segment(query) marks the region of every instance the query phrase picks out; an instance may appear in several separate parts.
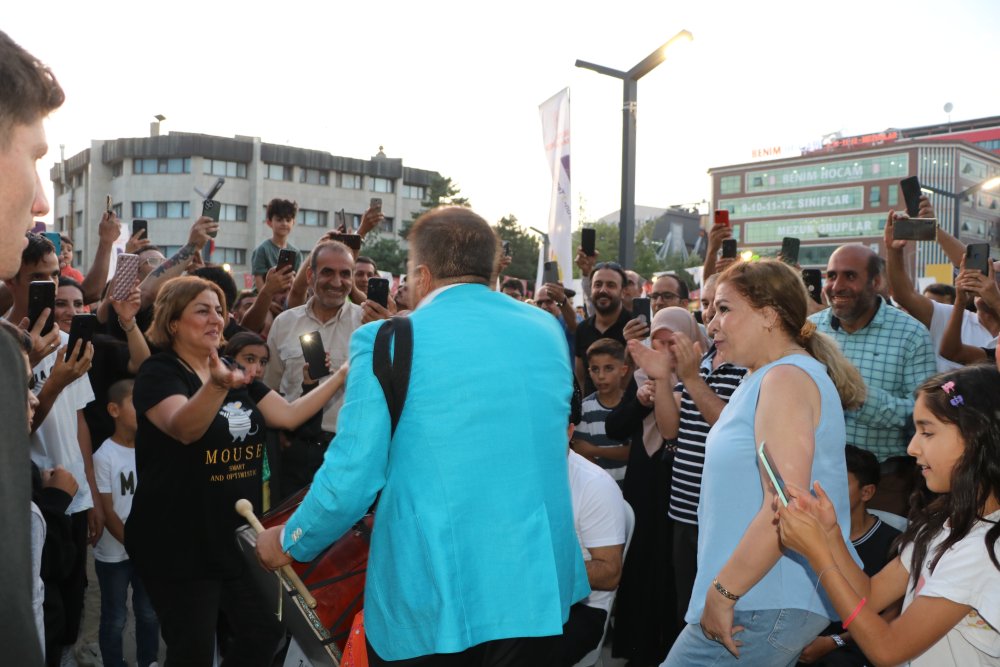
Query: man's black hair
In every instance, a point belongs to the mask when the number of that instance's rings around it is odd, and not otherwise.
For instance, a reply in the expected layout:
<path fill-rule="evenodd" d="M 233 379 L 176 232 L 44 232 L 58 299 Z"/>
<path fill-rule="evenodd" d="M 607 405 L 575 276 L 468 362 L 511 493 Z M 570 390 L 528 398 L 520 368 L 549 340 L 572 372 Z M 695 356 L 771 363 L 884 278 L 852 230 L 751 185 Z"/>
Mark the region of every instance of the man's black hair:
<path fill-rule="evenodd" d="M 853 474 L 862 486 L 871 484 L 877 486 L 880 481 L 880 468 L 878 460 L 874 453 L 849 444 L 845 446 L 846 466 L 848 472 Z"/>
<path fill-rule="evenodd" d="M 189 274 L 208 280 L 219 286 L 226 298 L 226 308 L 227 312 L 232 310 L 238 291 L 236 284 L 230 273 L 221 267 L 217 266 L 206 266 L 197 268 Z"/>

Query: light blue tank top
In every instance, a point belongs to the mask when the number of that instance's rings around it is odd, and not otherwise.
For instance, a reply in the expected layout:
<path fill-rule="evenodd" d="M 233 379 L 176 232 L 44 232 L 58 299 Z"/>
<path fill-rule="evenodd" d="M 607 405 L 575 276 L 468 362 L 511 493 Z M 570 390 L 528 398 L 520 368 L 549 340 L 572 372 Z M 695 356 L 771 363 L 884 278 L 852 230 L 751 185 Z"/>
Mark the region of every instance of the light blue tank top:
<path fill-rule="evenodd" d="M 731 556 L 764 501 L 757 460 L 754 420 L 762 380 L 772 367 L 783 364 L 794 365 L 807 373 L 819 389 L 821 401 L 820 423 L 815 432 L 815 447 L 811 480 L 819 480 L 834 504 L 845 541 L 849 544 L 850 516 L 845 452 L 846 436 L 843 410 L 838 393 L 823 364 L 809 355 L 789 355 L 746 375 L 710 432 L 707 441 L 698 518 L 699 525 L 697 574 L 685 620 L 689 623 L 699 623 L 703 611 L 706 594 L 716 576 Z M 736 603 L 736 610 L 803 609 L 834 619 L 838 617 L 822 588 L 817 591 L 817 577 L 805 559 L 795 552 L 787 550 L 767 574 Z"/>

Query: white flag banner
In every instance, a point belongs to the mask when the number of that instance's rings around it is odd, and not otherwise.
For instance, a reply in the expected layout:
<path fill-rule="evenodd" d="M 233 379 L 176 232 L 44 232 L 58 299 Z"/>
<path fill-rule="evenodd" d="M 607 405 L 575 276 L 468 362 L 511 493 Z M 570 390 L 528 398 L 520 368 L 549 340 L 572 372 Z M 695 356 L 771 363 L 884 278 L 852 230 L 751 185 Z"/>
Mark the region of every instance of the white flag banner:
<path fill-rule="evenodd" d="M 570 88 L 565 88 L 539 106 L 542 123 L 543 138 L 552 184 L 548 225 L 547 232 L 549 236 L 549 256 L 544 261 L 558 261 L 562 283 L 568 285 L 572 279 L 572 265 L 574 258 L 572 247 L 572 211 L 570 177 Z"/>

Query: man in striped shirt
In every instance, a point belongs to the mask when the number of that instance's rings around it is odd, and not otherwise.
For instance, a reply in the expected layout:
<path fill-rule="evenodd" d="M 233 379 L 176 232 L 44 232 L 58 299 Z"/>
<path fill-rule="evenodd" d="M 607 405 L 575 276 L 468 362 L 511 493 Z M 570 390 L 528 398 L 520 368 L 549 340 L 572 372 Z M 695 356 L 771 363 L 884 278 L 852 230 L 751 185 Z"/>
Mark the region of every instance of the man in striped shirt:
<path fill-rule="evenodd" d="M 747 370 L 722 361 L 713 345 L 700 359 L 695 344 L 682 334 L 675 333 L 670 348 L 675 364 L 674 371 L 679 381 L 674 388 L 674 401 L 655 404 L 657 425 L 664 439 L 676 439 L 668 516 L 672 519 L 672 552 L 677 600 L 677 619 L 684 619 L 696 574 L 698 530 L 697 514 L 707 435 Z M 707 279 L 701 290 L 703 321 L 707 324 L 714 316 L 713 300 L 718 274 Z"/>

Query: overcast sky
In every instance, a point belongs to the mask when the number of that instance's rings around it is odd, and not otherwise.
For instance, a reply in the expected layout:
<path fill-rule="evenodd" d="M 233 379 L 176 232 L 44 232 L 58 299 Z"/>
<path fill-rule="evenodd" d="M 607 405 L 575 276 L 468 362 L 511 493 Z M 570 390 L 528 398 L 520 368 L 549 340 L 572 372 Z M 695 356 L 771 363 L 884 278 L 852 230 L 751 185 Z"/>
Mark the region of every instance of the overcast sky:
<path fill-rule="evenodd" d="M 68 157 L 89 146 L 90 139 L 146 136 L 154 113 L 167 116 L 163 129 L 228 136 L 239 134 L 366 160 L 384 144 L 387 155 L 452 178 L 480 213 L 491 221 L 512 213 L 525 225 L 543 226 L 548 217 L 549 189 L 537 105 L 563 88 L 571 88 L 573 199 L 591 220 L 620 208 L 622 82 L 573 66 L 577 58 L 625 71 L 683 28 L 695 34 L 693 43 L 679 48 L 639 83 L 636 204 L 660 207 L 709 199 L 708 167 L 750 161 L 754 147 L 802 145 L 836 130 L 849 135 L 946 121 L 945 102 L 953 103 L 952 120 L 1000 115 L 996 69 L 1000 59 L 1000 1 L 980 0 L 696 1 L 463 2 L 448 0 L 357 2 L 78 2 L 56 2 L 6 4 L 1 29 L 53 68 L 67 93 L 67 102 L 47 123 L 50 153 L 42 167 L 44 180 L 63 143 Z"/>

